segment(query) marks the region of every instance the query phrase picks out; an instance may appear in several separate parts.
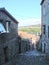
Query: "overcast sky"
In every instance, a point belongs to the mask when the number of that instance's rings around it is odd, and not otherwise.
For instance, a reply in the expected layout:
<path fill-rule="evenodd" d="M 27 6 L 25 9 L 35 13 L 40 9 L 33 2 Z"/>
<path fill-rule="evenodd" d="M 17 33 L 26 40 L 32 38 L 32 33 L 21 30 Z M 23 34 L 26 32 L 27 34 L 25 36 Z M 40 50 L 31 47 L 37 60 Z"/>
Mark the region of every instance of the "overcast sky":
<path fill-rule="evenodd" d="M 28 25 L 38 24 L 41 23 L 41 15 L 40 2 L 42 0 L 0 0 L 0 8 L 5 7 L 10 14 L 12 14 L 12 16 L 14 16 L 19 22 L 19 26 L 23 26 Z"/>

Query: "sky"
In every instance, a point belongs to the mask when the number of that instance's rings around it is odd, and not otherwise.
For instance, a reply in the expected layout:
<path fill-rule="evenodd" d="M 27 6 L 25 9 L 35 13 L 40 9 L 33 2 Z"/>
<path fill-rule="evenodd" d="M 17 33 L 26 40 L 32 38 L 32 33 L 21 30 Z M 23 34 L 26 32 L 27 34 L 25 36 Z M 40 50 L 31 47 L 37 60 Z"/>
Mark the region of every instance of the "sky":
<path fill-rule="evenodd" d="M 42 0 L 0 0 L 0 8 L 5 7 L 5 10 L 6 8 L 8 12 L 14 17 L 15 17 L 16 21 L 17 19 L 19 23 L 19 26 L 26 26 L 30 25 L 39 24 L 41 23 L 41 12 L 40 1 Z"/>

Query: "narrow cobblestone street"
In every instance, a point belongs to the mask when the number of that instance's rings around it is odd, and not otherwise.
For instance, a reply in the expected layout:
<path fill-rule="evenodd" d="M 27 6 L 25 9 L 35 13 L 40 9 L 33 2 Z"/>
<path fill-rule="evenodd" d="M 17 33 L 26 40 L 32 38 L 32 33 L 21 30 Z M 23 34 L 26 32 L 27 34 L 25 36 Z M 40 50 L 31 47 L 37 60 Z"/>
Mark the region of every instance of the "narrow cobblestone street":
<path fill-rule="evenodd" d="M 32 50 L 34 51 L 27 51 L 29 52 L 19 54 L 19 55 L 16 61 L 16 65 L 49 65 L 49 64 L 46 64 L 43 59 L 43 58 L 45 54 L 42 54 L 36 50 Z"/>

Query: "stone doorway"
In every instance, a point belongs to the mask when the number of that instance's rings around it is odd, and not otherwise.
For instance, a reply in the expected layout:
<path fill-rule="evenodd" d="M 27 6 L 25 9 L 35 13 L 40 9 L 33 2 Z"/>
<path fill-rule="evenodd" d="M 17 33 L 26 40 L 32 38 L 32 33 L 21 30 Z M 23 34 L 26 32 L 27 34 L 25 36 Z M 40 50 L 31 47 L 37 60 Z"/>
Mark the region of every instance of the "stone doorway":
<path fill-rule="evenodd" d="M 8 60 L 8 47 L 4 47 L 6 48 L 3 48 L 5 60 L 6 63 Z"/>
<path fill-rule="evenodd" d="M 44 54 L 46 51 L 46 44 L 44 42 Z"/>
<path fill-rule="evenodd" d="M 18 39 L 19 49 L 19 53 L 21 53 L 21 37 L 19 35 Z"/>
<path fill-rule="evenodd" d="M 44 43 L 42 43 L 42 52 L 44 52 L 45 54 L 46 50 L 46 44 Z"/>

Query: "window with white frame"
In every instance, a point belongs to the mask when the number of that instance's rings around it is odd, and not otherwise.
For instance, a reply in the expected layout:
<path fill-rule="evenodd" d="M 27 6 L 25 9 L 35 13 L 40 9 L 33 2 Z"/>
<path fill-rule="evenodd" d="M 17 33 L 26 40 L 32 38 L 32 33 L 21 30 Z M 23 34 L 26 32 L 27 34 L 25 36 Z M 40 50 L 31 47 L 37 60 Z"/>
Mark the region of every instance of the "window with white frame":
<path fill-rule="evenodd" d="M 6 22 L 6 32 L 9 32 L 9 22 Z"/>
<path fill-rule="evenodd" d="M 3 24 L 0 22 L 0 33 L 5 33 L 6 31 Z"/>
<path fill-rule="evenodd" d="M 10 21 L 7 20 L 6 23 L 6 32 L 9 33 L 9 31 Z"/>
<path fill-rule="evenodd" d="M 7 21 L 6 20 L 6 25 L 4 27 L 4 24 L 0 22 L 0 33 L 9 33 L 9 23 L 11 22 Z M 5 29 L 5 27 L 6 27 L 6 28 Z"/>

